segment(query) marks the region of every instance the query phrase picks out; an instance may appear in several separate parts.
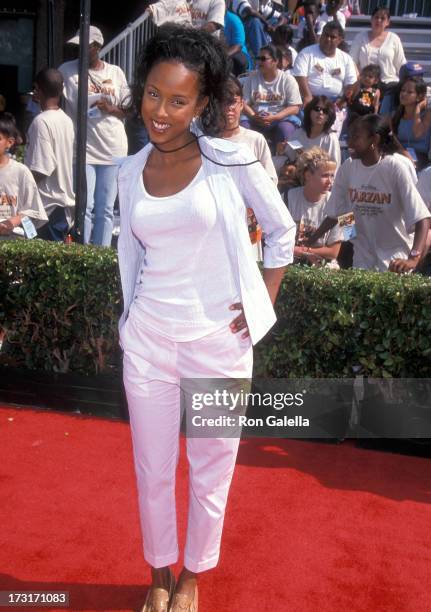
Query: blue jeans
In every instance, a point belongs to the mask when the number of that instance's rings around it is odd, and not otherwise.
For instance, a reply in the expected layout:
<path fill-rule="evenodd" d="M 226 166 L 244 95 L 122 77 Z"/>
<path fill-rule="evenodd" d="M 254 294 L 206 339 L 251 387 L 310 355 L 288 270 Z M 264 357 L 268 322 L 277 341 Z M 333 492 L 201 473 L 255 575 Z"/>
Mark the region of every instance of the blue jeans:
<path fill-rule="evenodd" d="M 119 167 L 116 165 L 108 165 L 86 164 L 87 193 L 87 203 L 84 227 L 84 244 L 90 243 L 109 247 L 111 244 L 113 225 L 113 211 L 118 189 L 117 184 L 117 179 Z"/>
<path fill-rule="evenodd" d="M 53 209 L 53 211 L 49 214 L 47 223 L 37 230 L 38 237 L 44 240 L 63 242 L 68 232 L 69 228 L 64 208 L 58 206 Z"/>
<path fill-rule="evenodd" d="M 260 49 L 270 43 L 271 39 L 264 29 L 262 22 L 256 17 L 249 16 L 243 21 L 246 35 L 247 46 L 253 57 L 253 62 L 255 57 L 259 55 Z"/>
<path fill-rule="evenodd" d="M 295 115 L 290 117 L 273 123 L 267 128 L 256 125 L 248 119 L 243 119 L 240 121 L 240 125 L 248 129 L 260 132 L 266 137 L 271 138 L 274 150 L 277 143 L 290 139 L 298 126 L 302 125 L 300 121 Z M 294 121 L 290 121 L 291 118 Z"/>

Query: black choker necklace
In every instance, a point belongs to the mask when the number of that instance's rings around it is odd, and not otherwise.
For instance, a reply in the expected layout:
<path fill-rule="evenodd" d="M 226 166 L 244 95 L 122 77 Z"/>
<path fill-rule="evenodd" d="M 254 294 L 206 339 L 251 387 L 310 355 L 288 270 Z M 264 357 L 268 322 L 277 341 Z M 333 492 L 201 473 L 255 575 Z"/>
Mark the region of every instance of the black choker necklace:
<path fill-rule="evenodd" d="M 164 153 L 173 153 L 185 148 L 191 144 L 195 143 L 197 138 L 193 138 L 192 140 L 185 144 L 181 146 L 174 149 L 168 150 L 164 150 L 160 148 L 157 144 L 151 141 L 151 143 L 159 152 Z"/>

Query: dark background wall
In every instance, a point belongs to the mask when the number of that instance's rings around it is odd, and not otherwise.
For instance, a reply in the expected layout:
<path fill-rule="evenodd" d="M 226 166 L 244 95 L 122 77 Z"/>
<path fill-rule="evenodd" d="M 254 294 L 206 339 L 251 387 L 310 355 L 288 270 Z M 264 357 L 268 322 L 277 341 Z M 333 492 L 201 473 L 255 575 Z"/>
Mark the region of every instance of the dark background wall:
<path fill-rule="evenodd" d="M 66 41 L 74 35 L 79 26 L 80 0 L 0 0 L 0 93 L 7 99 L 7 109 L 16 115 L 20 123 L 24 123 L 22 117 L 28 98 L 28 93 L 32 88 L 32 80 L 35 73 L 46 65 L 59 66 L 63 61 L 76 57 L 77 46 L 64 45 Z M 143 4 L 141 0 L 121 0 L 120 4 L 99 0 L 93 0 L 91 8 L 91 23 L 102 29 L 106 43 L 123 30 L 125 26 L 143 13 Z"/>

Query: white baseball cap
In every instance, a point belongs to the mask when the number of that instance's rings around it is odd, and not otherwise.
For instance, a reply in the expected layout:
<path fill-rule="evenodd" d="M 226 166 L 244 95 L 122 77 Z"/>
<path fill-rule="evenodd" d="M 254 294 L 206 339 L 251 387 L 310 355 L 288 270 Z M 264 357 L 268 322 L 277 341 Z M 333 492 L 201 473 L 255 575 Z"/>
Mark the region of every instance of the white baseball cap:
<path fill-rule="evenodd" d="M 99 28 L 90 25 L 89 30 L 89 44 L 97 43 L 103 46 L 104 40 L 102 33 Z M 68 44 L 73 44 L 80 45 L 80 31 L 79 29 L 74 37 L 67 41 Z"/>

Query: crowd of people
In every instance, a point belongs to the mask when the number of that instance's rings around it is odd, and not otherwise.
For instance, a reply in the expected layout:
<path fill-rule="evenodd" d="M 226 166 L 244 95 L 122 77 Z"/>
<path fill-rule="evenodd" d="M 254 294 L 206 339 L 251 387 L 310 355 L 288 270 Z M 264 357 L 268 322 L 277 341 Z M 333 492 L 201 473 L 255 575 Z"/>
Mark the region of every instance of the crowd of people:
<path fill-rule="evenodd" d="M 277 185 L 298 225 L 296 261 L 350 265 L 352 259 L 341 255 L 353 251 L 353 265 L 370 269 L 400 269 L 390 262 L 404 256 L 413 269 L 422 267 L 429 241 L 425 231 L 414 231 L 417 223 L 428 224 L 431 187 L 427 185 L 431 138 L 431 111 L 427 103 L 427 88 L 420 65 L 407 63 L 400 38 L 390 30 L 390 9 L 378 7 L 372 12 L 370 28 L 358 33 L 349 48 L 345 41 L 345 29 L 353 4 L 344 0 L 300 0 L 289 4 L 291 12 L 271 1 L 257 0 L 148 0 L 145 9 L 157 27 L 170 22 L 200 29 L 221 40 L 230 63 L 231 79 L 226 92 L 225 110 L 217 136 L 250 148 Z M 1 215 L 0 236 L 10 239 L 37 234 L 42 239 L 64 240 L 74 222 L 74 136 L 76 129 L 78 86 L 78 59 L 39 72 L 35 77 L 32 104 L 39 109 L 23 138 L 26 142 L 24 166 L 10 158 L 20 137 L 12 115 L 1 111 L 0 138 L 4 150 L 0 160 Z M 138 109 L 130 107 L 130 85 L 121 69 L 98 57 L 105 40 L 99 28 L 90 26 L 89 46 L 86 179 L 88 188 L 83 242 L 111 246 L 115 203 L 118 195 L 118 159 L 138 150 L 149 140 Z M 340 216 L 344 234 L 340 256 L 310 257 L 319 228 L 320 213 L 304 212 L 298 219 L 298 197 L 314 191 L 305 182 L 323 171 L 325 154 L 334 165 L 329 184 L 320 194 L 332 213 Z M 393 167 L 404 170 L 413 191 L 397 205 L 396 181 L 383 185 L 389 155 Z M 380 152 L 374 165 L 374 156 L 362 160 L 354 137 L 360 126 L 369 130 L 369 149 Z M 262 258 L 262 232 L 250 206 L 248 220 L 257 259 Z M 358 166 L 365 176 L 369 166 L 373 181 L 364 184 L 366 189 L 348 179 L 347 168 Z M 359 256 L 364 239 L 370 252 L 368 257 Z M 384 121 L 385 131 L 380 120 L 366 123 L 368 115 L 378 115 Z M 390 201 L 390 206 L 377 203 L 379 193 Z M 67 43 L 79 46 L 79 32 Z M 391 146 L 382 141 L 382 134 L 389 134 Z M 303 171 L 303 163 L 311 163 L 314 169 Z M 342 235 L 337 229 L 325 238 Z M 381 249 L 388 253 L 383 259 L 378 255 Z M 385 233 L 376 228 L 391 225 Z M 415 210 L 413 226 L 409 212 Z M 419 200 L 411 200 L 419 189 Z M 383 245 L 387 233 L 389 245 Z"/>

